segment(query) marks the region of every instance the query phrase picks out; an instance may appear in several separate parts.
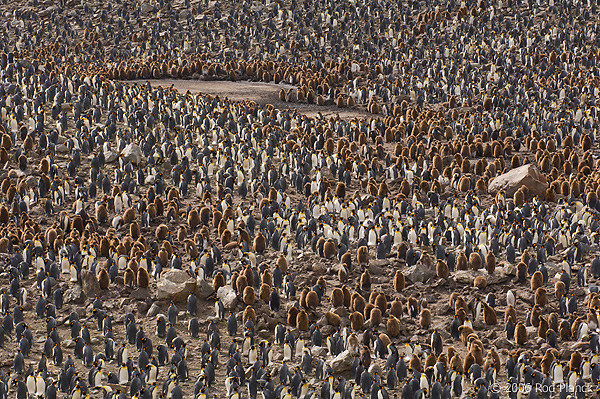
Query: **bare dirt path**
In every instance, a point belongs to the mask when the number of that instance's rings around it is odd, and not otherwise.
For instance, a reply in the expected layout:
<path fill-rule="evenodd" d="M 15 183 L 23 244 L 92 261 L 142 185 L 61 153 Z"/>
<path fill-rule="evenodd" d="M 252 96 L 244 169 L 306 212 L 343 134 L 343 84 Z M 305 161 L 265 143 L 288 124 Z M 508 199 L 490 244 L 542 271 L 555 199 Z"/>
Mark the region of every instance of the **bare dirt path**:
<path fill-rule="evenodd" d="M 226 97 L 231 100 L 237 101 L 250 100 L 262 105 L 267 104 L 271 104 L 279 109 L 287 109 L 296 110 L 300 113 L 312 117 L 316 117 L 320 111 L 322 116 L 327 117 L 339 115 L 340 118 L 348 120 L 356 117 L 363 118 L 368 118 L 373 116 L 364 109 L 356 108 L 349 109 L 332 106 L 319 106 L 314 104 L 282 102 L 279 98 L 279 92 L 282 88 L 287 90 L 295 86 L 285 84 L 265 83 L 261 82 L 239 81 L 235 82 L 229 81 L 215 81 L 193 80 L 171 79 L 161 79 L 157 80 L 149 80 L 152 87 L 168 87 L 172 86 L 180 92 L 185 94 L 188 90 L 192 93 L 205 93 L 213 95 L 218 95 L 222 98 Z M 145 84 L 149 81 L 143 80 L 126 81 L 127 84 Z"/>

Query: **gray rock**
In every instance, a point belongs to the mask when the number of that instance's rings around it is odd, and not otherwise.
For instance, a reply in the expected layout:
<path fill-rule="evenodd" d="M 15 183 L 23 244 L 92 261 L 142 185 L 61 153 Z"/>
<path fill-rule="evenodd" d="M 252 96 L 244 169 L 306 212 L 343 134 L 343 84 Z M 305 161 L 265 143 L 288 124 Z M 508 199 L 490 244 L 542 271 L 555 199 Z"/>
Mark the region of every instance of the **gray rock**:
<path fill-rule="evenodd" d="M 81 272 L 82 288 L 85 295 L 89 298 L 93 298 L 98 295 L 101 289 L 95 275 L 91 271 L 83 269 Z"/>
<path fill-rule="evenodd" d="M 57 144 L 55 147 L 56 151 L 60 153 L 66 153 L 70 152 L 68 148 L 65 144 Z"/>
<path fill-rule="evenodd" d="M 377 373 L 378 375 L 382 375 L 382 371 L 380 366 L 374 363 L 373 363 L 369 366 L 369 370 L 368 368 L 370 374 L 373 375 Z"/>
<path fill-rule="evenodd" d="M 468 285 L 472 285 L 475 278 L 479 276 L 484 276 L 488 285 L 492 285 L 504 283 L 510 279 L 510 275 L 506 273 L 504 268 L 497 268 L 491 276 L 484 270 L 458 270 L 454 272 L 454 278 L 457 283 L 462 284 Z"/>
<path fill-rule="evenodd" d="M 217 290 L 217 296 L 222 302 L 225 308 L 230 309 L 234 309 L 237 304 L 238 299 L 237 298 L 237 294 L 229 284 L 225 286 L 221 287 Z"/>
<path fill-rule="evenodd" d="M 320 357 L 322 357 L 327 356 L 328 350 L 326 347 L 311 346 L 311 352 L 313 356 Z"/>
<path fill-rule="evenodd" d="M 508 340 L 507 338 L 503 337 L 498 337 L 494 342 L 494 346 L 501 349 L 513 349 L 514 347 L 514 343 Z"/>
<path fill-rule="evenodd" d="M 143 159 L 143 155 L 141 149 L 138 145 L 134 143 L 130 143 L 122 150 L 121 154 L 125 160 L 137 165 L 141 163 Z"/>
<path fill-rule="evenodd" d="M 347 318 L 349 315 L 348 309 L 346 307 L 342 306 L 336 308 L 331 310 L 332 312 L 336 314 L 342 318 Z"/>
<path fill-rule="evenodd" d="M 423 296 L 427 302 L 431 304 L 437 302 L 437 300 L 436 296 L 429 294 L 427 294 Z"/>
<path fill-rule="evenodd" d="M 490 194 L 495 195 L 498 191 L 503 190 L 505 191 L 507 197 L 512 197 L 516 191 L 524 185 L 528 188 L 530 197 L 537 196 L 544 198 L 546 189 L 548 185 L 546 178 L 540 172 L 534 164 L 527 164 L 513 169 L 508 172 L 496 177 L 489 183 L 488 190 Z"/>
<path fill-rule="evenodd" d="M 182 270 L 174 269 L 170 269 L 162 274 L 158 280 L 157 284 L 158 298 L 160 300 L 164 300 L 169 299 L 175 302 L 181 302 L 187 300 L 188 295 L 196 291 L 196 280 L 189 276 L 188 273 Z"/>
<path fill-rule="evenodd" d="M 333 370 L 335 374 L 342 373 L 351 369 L 354 358 L 354 354 L 348 350 L 345 350 L 333 359 L 329 361 L 329 364 Z"/>
<path fill-rule="evenodd" d="M 574 351 L 585 351 L 589 346 L 589 342 L 576 342 L 570 346 L 570 349 Z"/>
<path fill-rule="evenodd" d="M 148 3 L 143 3 L 140 7 L 140 12 L 145 15 L 150 14 L 148 13 L 154 12 L 154 6 Z"/>
<path fill-rule="evenodd" d="M 368 269 L 369 267 L 369 272 L 373 275 L 379 275 L 384 274 L 391 262 L 387 259 L 371 259 L 369 262 Z"/>
<path fill-rule="evenodd" d="M 324 273 L 325 272 L 325 268 L 322 264 L 318 263 L 314 263 L 312 266 L 312 271 L 320 275 Z"/>
<path fill-rule="evenodd" d="M 145 186 L 146 185 L 153 185 L 155 183 L 155 179 L 154 175 L 147 175 L 144 181 Z"/>
<path fill-rule="evenodd" d="M 337 330 L 338 329 L 334 326 L 328 324 L 322 327 L 321 328 L 321 332 L 323 336 L 326 336 L 334 334 Z"/>
<path fill-rule="evenodd" d="M 51 15 L 54 11 L 58 9 L 58 6 L 53 5 L 46 8 L 46 9 L 39 12 L 39 16 L 42 18 L 45 18 Z"/>
<path fill-rule="evenodd" d="M 117 160 L 118 156 L 118 154 L 111 150 L 108 150 L 110 151 L 104 153 L 104 155 L 106 163 L 111 163 Z"/>
<path fill-rule="evenodd" d="M 404 271 L 405 278 L 412 282 L 425 282 L 430 279 L 436 277 L 436 273 L 435 270 L 431 269 L 419 261 L 416 265 L 410 267 Z"/>
<path fill-rule="evenodd" d="M 258 336 L 264 339 L 268 339 L 272 337 L 272 335 L 271 331 L 264 329 L 262 329 L 258 331 Z"/>
<path fill-rule="evenodd" d="M 86 309 L 83 307 L 77 307 L 76 306 L 75 311 L 81 319 L 82 318 L 86 317 Z"/>
<path fill-rule="evenodd" d="M 150 307 L 146 313 L 146 316 L 149 317 L 153 317 L 157 316 L 160 311 L 160 309 L 157 303 L 153 303 Z"/>
<path fill-rule="evenodd" d="M 328 323 L 327 318 L 323 315 L 318 319 L 316 323 L 319 327 L 323 327 L 328 325 Z"/>
<path fill-rule="evenodd" d="M 137 300 L 144 300 L 150 296 L 150 292 L 148 289 L 144 288 L 137 288 L 130 292 L 130 297 Z"/>
<path fill-rule="evenodd" d="M 137 313 L 140 314 L 146 314 L 149 308 L 148 304 L 144 301 L 139 301 L 136 303 Z"/>
<path fill-rule="evenodd" d="M 69 303 L 82 304 L 85 302 L 86 297 L 82 289 L 82 287 L 75 283 L 71 288 L 67 289 L 64 294 L 63 299 L 65 303 Z"/>
<path fill-rule="evenodd" d="M 214 293 L 212 286 L 205 280 L 203 279 L 196 279 L 197 285 L 196 295 L 199 297 L 197 298 L 205 299 Z"/>
<path fill-rule="evenodd" d="M 510 276 L 516 276 L 517 272 L 516 267 L 513 265 L 507 262 L 506 262 L 503 268 L 503 271 L 505 275 Z"/>

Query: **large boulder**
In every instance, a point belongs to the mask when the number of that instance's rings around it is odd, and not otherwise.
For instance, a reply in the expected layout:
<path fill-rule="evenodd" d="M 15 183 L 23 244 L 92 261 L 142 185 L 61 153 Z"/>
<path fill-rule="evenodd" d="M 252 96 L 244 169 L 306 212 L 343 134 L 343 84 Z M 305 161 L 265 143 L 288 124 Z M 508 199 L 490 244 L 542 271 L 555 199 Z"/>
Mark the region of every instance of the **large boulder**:
<path fill-rule="evenodd" d="M 508 172 L 496 177 L 489 183 L 488 192 L 493 195 L 503 189 L 507 197 L 512 197 L 516 191 L 524 185 L 529 189 L 530 196 L 537 196 L 544 197 L 548 184 L 546 179 L 534 164 L 527 164 L 513 169 Z"/>
<path fill-rule="evenodd" d="M 143 158 L 143 154 L 141 149 L 138 145 L 134 143 L 130 143 L 122 150 L 121 154 L 125 160 L 133 163 L 134 164 L 138 165 L 142 162 Z"/>
<path fill-rule="evenodd" d="M 169 299 L 175 302 L 181 302 L 187 300 L 188 295 L 196 291 L 196 280 L 193 278 L 185 271 L 176 269 L 170 269 L 163 273 L 160 277 L 157 283 L 158 295 L 158 300 L 164 300 Z"/>
<path fill-rule="evenodd" d="M 221 287 L 217 290 L 217 298 L 221 300 L 225 308 L 230 309 L 234 309 L 237 304 L 237 294 L 229 284 L 225 286 Z"/>
<path fill-rule="evenodd" d="M 348 350 L 345 350 L 330 361 L 330 365 L 334 373 L 337 374 L 342 373 L 346 371 L 351 370 L 354 359 L 355 354 Z"/>
<path fill-rule="evenodd" d="M 205 280 L 201 278 L 197 278 L 197 287 L 196 294 L 199 298 L 204 299 L 205 299 L 214 293 L 213 287 Z"/>
<path fill-rule="evenodd" d="M 425 264 L 419 261 L 417 264 L 408 268 L 403 271 L 406 279 L 413 283 L 417 282 L 421 282 L 423 283 L 432 278 L 436 277 L 436 271 Z"/>

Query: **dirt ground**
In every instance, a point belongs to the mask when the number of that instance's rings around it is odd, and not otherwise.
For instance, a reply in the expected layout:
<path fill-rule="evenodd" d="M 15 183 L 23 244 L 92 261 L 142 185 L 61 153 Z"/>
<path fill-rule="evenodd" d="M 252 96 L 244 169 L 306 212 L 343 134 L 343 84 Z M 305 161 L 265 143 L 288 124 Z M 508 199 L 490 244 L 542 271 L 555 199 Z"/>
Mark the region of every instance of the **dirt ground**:
<path fill-rule="evenodd" d="M 354 118 L 368 118 L 373 116 L 366 109 L 355 107 L 350 109 L 346 108 L 339 108 L 333 105 L 320 106 L 313 104 L 280 101 L 279 96 L 280 89 L 288 90 L 295 87 L 294 85 L 246 81 L 229 81 L 186 79 L 152 79 L 147 81 L 141 80 L 125 81 L 126 84 L 145 84 L 149 82 L 152 87 L 173 87 L 183 94 L 189 90 L 192 93 L 204 93 L 218 96 L 223 99 L 227 98 L 233 101 L 239 101 L 250 100 L 262 105 L 271 104 L 277 109 L 286 110 L 293 110 L 310 117 L 316 117 L 320 114 L 324 117 L 334 117 L 338 116 L 342 119 L 347 120 Z"/>

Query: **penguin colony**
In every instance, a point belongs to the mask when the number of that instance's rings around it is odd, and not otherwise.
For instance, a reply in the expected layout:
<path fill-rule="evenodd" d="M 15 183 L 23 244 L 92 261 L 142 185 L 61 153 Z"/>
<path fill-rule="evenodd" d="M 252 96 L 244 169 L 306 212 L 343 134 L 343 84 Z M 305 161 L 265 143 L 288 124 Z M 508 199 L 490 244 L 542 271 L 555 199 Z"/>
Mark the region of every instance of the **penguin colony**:
<path fill-rule="evenodd" d="M 350 2 L 291 1 L 259 2 L 107 2 L 10 4 L 5 0 L 0 28 L 0 286 L 2 367 L 0 371 L 0 399 L 56 398 L 165 399 L 224 397 L 231 399 L 544 398 L 599 398 L 598 278 L 600 274 L 598 123 L 598 5 L 593 1 Z M 126 80 L 168 78 L 248 80 L 288 84 L 279 95 L 281 101 L 368 110 L 373 116 L 367 119 L 309 118 L 293 110 L 125 82 Z M 528 185 L 490 195 L 487 186 L 497 175 L 526 164 L 534 164 L 549 184 L 543 191 Z M 170 276 L 180 272 L 198 288 L 167 299 L 159 294 Z"/>

